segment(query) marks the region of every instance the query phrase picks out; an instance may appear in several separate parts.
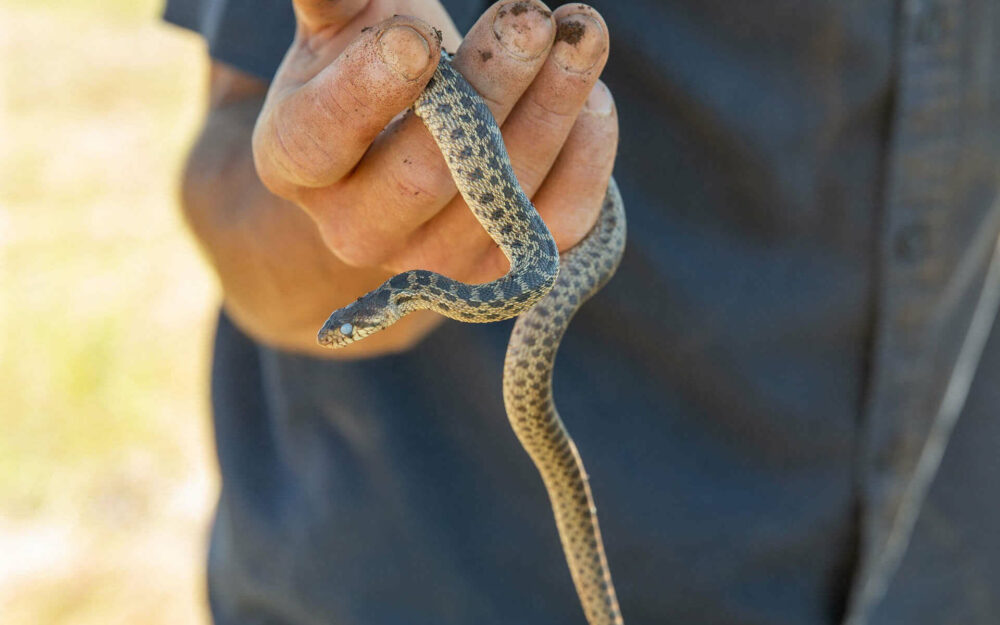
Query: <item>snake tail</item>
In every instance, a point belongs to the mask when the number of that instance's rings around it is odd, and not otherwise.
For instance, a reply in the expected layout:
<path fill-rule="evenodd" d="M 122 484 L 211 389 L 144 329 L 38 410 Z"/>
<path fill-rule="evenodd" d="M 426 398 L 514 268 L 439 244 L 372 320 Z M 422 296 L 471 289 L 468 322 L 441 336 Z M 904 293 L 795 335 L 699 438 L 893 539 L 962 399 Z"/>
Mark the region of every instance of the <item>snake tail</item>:
<path fill-rule="evenodd" d="M 598 221 L 589 235 L 578 245 L 563 255 L 562 266 L 556 284 L 541 301 L 517 319 L 508 347 L 503 374 L 503 396 L 511 426 L 540 473 L 549 496 L 567 563 L 589 625 L 623 625 L 622 618 L 603 545 L 593 497 L 581 458 L 557 411 L 552 395 L 552 373 L 558 345 L 572 317 L 580 306 L 606 283 L 618 267 L 625 243 L 625 217 L 617 186 L 612 178 Z"/>

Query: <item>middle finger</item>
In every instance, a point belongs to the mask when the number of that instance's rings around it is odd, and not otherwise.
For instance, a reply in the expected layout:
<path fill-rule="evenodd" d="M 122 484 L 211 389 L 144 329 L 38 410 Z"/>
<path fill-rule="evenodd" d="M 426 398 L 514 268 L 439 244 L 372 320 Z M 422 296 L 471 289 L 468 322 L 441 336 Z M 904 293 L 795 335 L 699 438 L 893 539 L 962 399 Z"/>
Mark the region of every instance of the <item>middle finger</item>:
<path fill-rule="evenodd" d="M 574 4 L 561 7 L 554 13 L 557 24 L 556 40 L 545 63 L 503 124 L 502 131 L 513 169 L 526 194 L 531 198 L 542 184 L 561 151 L 582 107 L 604 67 L 608 53 L 607 29 L 600 15 L 587 5 Z M 483 273 L 476 260 L 496 245 L 460 198 L 456 196 L 445 208 L 414 232 L 410 242 L 400 248 L 401 254 L 387 263 L 395 271 L 419 267 L 441 272 L 458 279 L 481 278 Z M 506 271 L 506 265 L 501 260 L 490 267 L 498 277 Z M 553 229 L 553 235 L 560 239 L 560 233 Z"/>

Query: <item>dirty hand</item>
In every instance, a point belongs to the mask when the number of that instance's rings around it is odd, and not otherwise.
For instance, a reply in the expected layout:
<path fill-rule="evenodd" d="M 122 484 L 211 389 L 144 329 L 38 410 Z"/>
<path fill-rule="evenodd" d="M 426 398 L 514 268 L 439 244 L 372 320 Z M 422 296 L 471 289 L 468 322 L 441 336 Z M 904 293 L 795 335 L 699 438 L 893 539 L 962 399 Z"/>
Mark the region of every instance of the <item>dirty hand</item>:
<path fill-rule="evenodd" d="M 397 272 L 420 267 L 468 282 L 482 282 L 505 274 L 508 262 L 464 204 L 430 135 L 416 116 L 402 114 L 432 77 L 442 45 L 453 51 L 460 38 L 438 2 L 375 0 L 294 0 L 298 26 L 295 40 L 271 85 L 253 134 L 253 153 L 258 175 L 270 191 L 299 205 L 313 218 L 328 249 L 349 265 Z M 599 13 L 583 4 L 565 5 L 553 13 L 537 0 L 507 0 L 491 6 L 460 43 L 453 64 L 484 98 L 500 125 L 515 174 L 564 251 L 583 238 L 597 217 L 612 168 L 617 140 L 617 121 L 610 92 L 597 80 L 608 55 L 608 31 Z"/>

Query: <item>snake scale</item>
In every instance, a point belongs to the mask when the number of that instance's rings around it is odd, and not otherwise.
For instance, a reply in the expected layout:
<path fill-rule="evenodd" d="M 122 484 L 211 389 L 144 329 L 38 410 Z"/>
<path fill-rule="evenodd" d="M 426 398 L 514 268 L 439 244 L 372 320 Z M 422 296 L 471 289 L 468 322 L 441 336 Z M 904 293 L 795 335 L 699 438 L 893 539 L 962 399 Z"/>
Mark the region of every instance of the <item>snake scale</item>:
<path fill-rule="evenodd" d="M 560 257 L 549 230 L 517 182 L 498 127 L 487 106 L 472 87 L 450 63 L 450 56 L 444 52 L 435 74 L 412 106 L 439 146 L 460 193 L 481 224 L 510 260 L 510 271 L 500 279 L 478 285 L 465 284 L 427 270 L 412 270 L 396 275 L 371 292 L 332 314 L 317 335 L 320 344 L 339 348 L 377 332 L 414 310 L 429 308 L 451 318 L 467 322 L 492 322 L 519 316 L 509 342 L 503 377 L 504 401 L 511 426 L 540 473 L 549 496 L 567 563 L 589 625 L 619 625 L 623 623 L 603 546 L 594 503 L 580 455 L 556 411 L 551 392 L 552 374 L 557 348 L 574 312 L 609 280 L 616 269 L 625 245 L 625 221 L 623 204 L 615 182 L 611 178 L 597 223 L 580 243 Z"/>

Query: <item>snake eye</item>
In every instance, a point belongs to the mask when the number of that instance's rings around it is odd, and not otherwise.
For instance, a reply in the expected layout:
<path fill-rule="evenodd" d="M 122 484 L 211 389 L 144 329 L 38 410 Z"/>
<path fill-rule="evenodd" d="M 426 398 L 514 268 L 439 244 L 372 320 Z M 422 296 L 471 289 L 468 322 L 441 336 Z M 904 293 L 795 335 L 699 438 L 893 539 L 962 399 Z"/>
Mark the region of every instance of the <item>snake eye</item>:
<path fill-rule="evenodd" d="M 340 328 L 341 334 L 345 336 L 352 336 L 354 328 L 352 324 L 348 323 L 344 323 Z"/>

